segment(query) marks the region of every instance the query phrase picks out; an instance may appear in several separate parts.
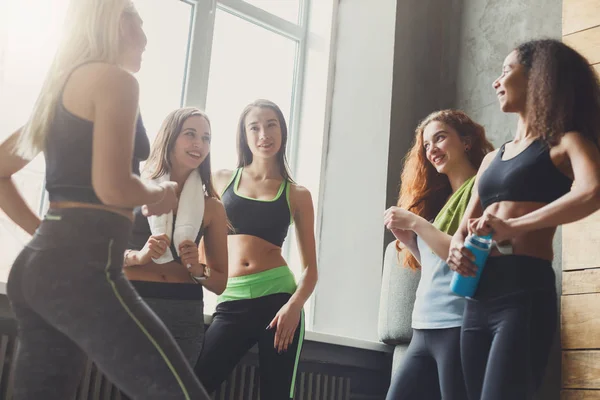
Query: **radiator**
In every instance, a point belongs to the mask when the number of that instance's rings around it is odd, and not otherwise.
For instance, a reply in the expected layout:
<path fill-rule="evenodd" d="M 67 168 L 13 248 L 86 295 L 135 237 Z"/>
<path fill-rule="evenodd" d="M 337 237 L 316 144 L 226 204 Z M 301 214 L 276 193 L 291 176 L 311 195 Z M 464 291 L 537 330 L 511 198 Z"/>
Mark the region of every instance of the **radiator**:
<path fill-rule="evenodd" d="M 340 377 L 311 372 L 300 372 L 297 380 L 296 387 L 295 400 L 350 400 L 350 386 L 351 380 L 347 377 Z M 229 378 L 214 395 L 214 400 L 260 400 L 259 387 L 259 377 L 258 368 L 253 365 L 238 365 Z"/>
<path fill-rule="evenodd" d="M 362 397 L 351 397 L 351 378 L 334 376 L 321 373 L 301 371 L 297 378 L 295 400 L 344 400 L 357 399 Z M 214 400 L 260 400 L 259 387 L 259 377 L 258 368 L 254 365 L 239 365 L 234 370 L 229 378 L 216 392 L 213 397 Z M 85 372 L 78 389 L 76 400 L 123 400 L 124 398 L 116 387 L 97 369 L 93 363 L 88 362 Z M 0 400 L 12 400 L 12 362 L 17 342 L 13 336 L 0 335 Z"/>

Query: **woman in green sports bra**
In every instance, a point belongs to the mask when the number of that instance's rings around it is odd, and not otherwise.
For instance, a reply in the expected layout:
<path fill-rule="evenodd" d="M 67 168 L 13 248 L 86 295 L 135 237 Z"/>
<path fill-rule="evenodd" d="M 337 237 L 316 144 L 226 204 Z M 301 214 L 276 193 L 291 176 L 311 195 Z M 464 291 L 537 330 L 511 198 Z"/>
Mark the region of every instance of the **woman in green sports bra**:
<path fill-rule="evenodd" d="M 317 273 L 314 228 L 314 211 L 310 192 L 297 184 L 291 179 L 285 155 L 287 128 L 283 115 L 278 106 L 268 100 L 257 100 L 243 110 L 238 127 L 238 168 L 233 171 L 220 171 L 215 174 L 214 181 L 231 224 L 228 240 L 229 277 L 226 290 L 219 298 L 213 321 L 205 336 L 205 345 L 194 370 L 209 392 L 214 391 L 229 375 L 238 362 L 252 346 L 258 343 L 260 368 L 260 393 L 263 400 L 293 399 L 296 374 L 304 333 L 303 306 L 312 293 L 317 281 Z M 280 251 L 291 223 L 295 225 L 302 262 L 302 274 L 297 284 Z"/>

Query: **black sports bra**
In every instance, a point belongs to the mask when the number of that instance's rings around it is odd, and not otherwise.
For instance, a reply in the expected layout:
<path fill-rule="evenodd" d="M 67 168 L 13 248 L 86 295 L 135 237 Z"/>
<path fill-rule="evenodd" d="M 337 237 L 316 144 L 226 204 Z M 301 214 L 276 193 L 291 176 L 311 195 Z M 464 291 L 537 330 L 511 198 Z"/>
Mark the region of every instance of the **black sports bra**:
<path fill-rule="evenodd" d="M 487 169 L 482 175 L 479 181 L 478 190 L 483 209 L 494 203 L 502 201 L 515 201 L 549 203 L 557 199 L 570 191 L 573 181 L 562 173 L 552 162 L 548 145 L 542 139 L 536 139 L 525 150 L 509 160 L 502 160 L 505 148 L 504 143 Z"/>
<path fill-rule="evenodd" d="M 87 203 L 102 204 L 93 189 L 91 176 L 92 164 L 93 122 L 79 117 L 71 113 L 64 107 L 61 94 L 57 104 L 54 117 L 49 127 L 45 143 L 44 155 L 46 164 L 46 188 L 48 192 L 50 201 L 74 201 Z M 138 115 L 135 131 L 135 140 L 132 164 L 133 174 L 140 175 L 140 163 L 148 158 L 150 151 L 150 143 L 141 116 Z"/>
<path fill-rule="evenodd" d="M 256 236 L 279 247 L 283 245 L 292 221 L 289 203 L 289 193 L 290 183 L 284 179 L 275 198 L 271 200 L 257 200 L 238 194 L 237 190 L 243 170 L 239 168 L 235 172 L 230 182 L 224 191 L 221 198 L 233 230 L 229 232 L 230 235 L 239 234 Z"/>

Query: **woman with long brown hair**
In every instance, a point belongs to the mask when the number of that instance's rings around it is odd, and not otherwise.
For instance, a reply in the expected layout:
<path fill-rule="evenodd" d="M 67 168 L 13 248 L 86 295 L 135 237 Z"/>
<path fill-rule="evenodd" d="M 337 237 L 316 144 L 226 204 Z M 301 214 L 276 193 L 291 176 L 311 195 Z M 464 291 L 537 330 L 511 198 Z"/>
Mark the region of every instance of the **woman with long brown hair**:
<path fill-rule="evenodd" d="M 485 156 L 494 147 L 486 140 L 484 128 L 472 120 L 463 112 L 456 110 L 443 110 L 432 113 L 418 125 L 413 146 L 407 156 L 402 173 L 398 205 L 387 210 L 384 217 L 385 226 L 392 231 L 397 239 L 397 247 L 407 267 L 421 272 L 412 318 L 413 336 L 402 364 L 394 375 L 387 396 L 387 400 L 425 400 L 442 398 L 446 400 L 464 400 L 466 396 L 460 360 L 460 331 L 465 300 L 450 291 L 451 271 L 444 261 L 447 257 L 451 238 L 458 226 L 470 198 L 476 172 Z"/>
<path fill-rule="evenodd" d="M 502 111 L 519 115 L 514 139 L 486 157 L 477 175 L 476 189 L 460 226 L 453 237 L 447 262 L 451 268 L 464 275 L 473 275 L 476 269 L 470 253 L 462 243 L 469 232 L 489 236 L 513 252 L 509 255 L 493 250 L 484 267 L 475 296 L 466 303 L 461 342 L 462 359 L 469 398 L 475 400 L 531 399 L 541 383 L 557 324 L 557 297 L 553 267 L 553 239 L 557 226 L 584 218 L 600 208 L 600 86 L 595 72 L 584 57 L 559 40 L 532 40 L 520 45 L 505 58 L 500 76 L 493 84 Z"/>
<path fill-rule="evenodd" d="M 227 277 L 227 225 L 225 212 L 212 183 L 210 156 L 211 130 L 209 117 L 197 108 L 189 107 L 173 111 L 165 119 L 154 141 L 149 158 L 144 168 L 144 176 L 151 180 L 156 180 L 168 175 L 170 180 L 177 182 L 179 204 L 173 211 L 172 223 L 162 231 L 153 233 L 148 218 L 143 215 L 139 207 L 134 210 L 135 219 L 128 247 L 124 257 L 125 274 L 138 293 L 168 328 L 191 365 L 195 364 L 202 348 L 204 334 L 203 287 L 217 294 L 221 294 L 225 288 Z M 194 231 L 175 248 L 178 209 L 191 209 L 191 218 L 197 218 Z M 199 191 L 202 198 L 196 200 L 195 196 L 181 197 L 186 185 L 194 185 L 190 177 L 195 172 L 199 175 L 201 185 L 187 189 Z M 200 263 L 198 246 L 203 238 L 205 263 Z M 190 199 L 194 200 L 192 204 L 181 204 Z M 167 260 L 160 260 L 166 254 L 171 255 Z"/>
<path fill-rule="evenodd" d="M 291 179 L 285 155 L 287 136 L 287 128 L 283 114 L 277 105 L 267 100 L 258 100 L 247 106 L 240 116 L 237 135 L 238 153 L 238 168 L 234 171 L 219 171 L 215 177 L 215 185 L 222 194 L 222 199 L 231 227 L 228 238 L 229 262 L 227 287 L 218 299 L 218 303 L 211 326 L 207 329 L 204 347 L 196 367 L 198 376 L 209 392 L 215 390 L 229 375 L 238 362 L 253 345 L 258 344 L 260 369 L 260 392 L 262 400 L 281 400 L 293 398 L 298 364 L 304 336 L 303 306 L 313 291 L 317 281 L 316 249 L 314 234 L 314 212 L 310 192 Z M 302 275 L 297 283 L 280 251 L 291 223 L 295 224 L 302 264 Z"/>

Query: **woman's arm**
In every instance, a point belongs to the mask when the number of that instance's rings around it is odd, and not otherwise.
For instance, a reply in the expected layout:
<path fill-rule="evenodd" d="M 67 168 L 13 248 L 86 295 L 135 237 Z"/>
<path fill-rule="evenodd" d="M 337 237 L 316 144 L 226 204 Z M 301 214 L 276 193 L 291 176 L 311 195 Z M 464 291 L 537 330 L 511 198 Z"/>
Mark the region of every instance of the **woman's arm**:
<path fill-rule="evenodd" d="M 428 221 L 419 216 L 415 216 L 415 221 L 412 229 L 428 246 L 437 256 L 444 260 L 448 257 L 449 248 L 452 238 L 449 234 L 441 231 Z"/>
<path fill-rule="evenodd" d="M 294 184 L 290 189 L 290 200 L 293 212 L 293 217 L 296 228 L 296 234 L 301 257 L 302 273 L 295 291 L 289 300 L 279 311 L 269 325 L 269 329 L 276 328 L 274 343 L 274 347 L 278 352 L 285 351 L 293 341 L 295 332 L 301 317 L 302 308 L 314 290 L 318 279 L 316 256 L 316 246 L 314 234 L 314 211 L 311 194 L 307 189 Z"/>
<path fill-rule="evenodd" d="M 310 192 L 305 188 L 294 185 L 290 194 L 294 207 L 294 220 L 296 227 L 296 233 L 301 259 L 301 264 L 303 271 L 298 283 L 297 289 L 288 302 L 298 308 L 302 308 L 314 290 L 318 279 L 316 252 L 316 245 L 314 233 L 314 211 L 312 199 Z"/>
<path fill-rule="evenodd" d="M 485 156 L 479 169 L 474 183 L 470 199 L 458 229 L 452 237 L 449 248 L 448 255 L 446 261 L 449 266 L 449 268 L 465 276 L 475 276 L 477 267 L 474 263 L 474 257 L 472 253 L 464 247 L 464 241 L 468 235 L 469 231 L 469 224 L 470 220 L 480 217 L 483 213 L 478 192 L 478 184 L 481 176 L 485 171 L 495 156 L 498 150 L 495 150 Z"/>
<path fill-rule="evenodd" d="M 0 146 L 0 207 L 8 217 L 32 236 L 40 223 L 40 219 L 37 214 L 28 205 L 17 189 L 13 181 L 12 176 L 27 165 L 30 162 L 14 154 L 14 148 L 21 131 L 22 130 L 18 130 L 5 140 Z"/>
<path fill-rule="evenodd" d="M 574 184 L 570 192 L 556 200 L 532 212 L 519 217 L 503 221 L 490 214 L 484 215 L 478 222 L 478 229 L 489 225 L 494 231 L 493 238 L 499 242 L 523 233 L 574 222 L 586 217 L 600 209 L 600 150 L 577 132 L 569 132 L 562 137 L 559 146 L 564 148 L 572 168 L 574 179 Z"/>
<path fill-rule="evenodd" d="M 222 203 L 215 199 L 211 198 L 206 201 L 205 210 L 206 208 L 205 219 L 208 215 L 208 223 L 205 229 L 204 236 L 200 246 L 201 259 L 210 269 L 211 273 L 208 279 L 201 281 L 204 287 L 219 296 L 225 290 L 228 277 L 228 260 L 227 237 L 227 223 L 225 210 Z"/>
<path fill-rule="evenodd" d="M 400 207 L 394 206 L 385 211 L 384 218 L 385 226 L 393 232 L 400 230 L 406 232 L 416 233 L 440 258 L 447 259 L 451 236 L 441 231 L 428 221 L 417 215 Z M 402 233 L 402 239 L 396 236 L 401 242 L 403 242 L 420 263 L 420 252 L 418 249 L 415 236 L 407 237 L 407 233 Z"/>
<path fill-rule="evenodd" d="M 99 198 L 104 204 L 126 208 L 131 208 L 144 204 L 154 204 L 160 202 L 166 194 L 166 189 L 158 185 L 144 183 L 136 176 L 132 174 L 132 162 L 134 142 L 134 135 L 138 112 L 139 88 L 137 80 L 129 73 L 115 66 L 106 66 L 106 70 L 99 74 L 98 82 L 93 91 L 94 123 L 92 169 L 92 185 Z"/>
<path fill-rule="evenodd" d="M 414 231 L 407 229 L 393 229 L 392 227 L 391 231 L 397 240 L 403 244 L 411 253 L 420 264 L 421 260 L 420 255 L 420 251 L 417 244 L 416 235 Z"/>

